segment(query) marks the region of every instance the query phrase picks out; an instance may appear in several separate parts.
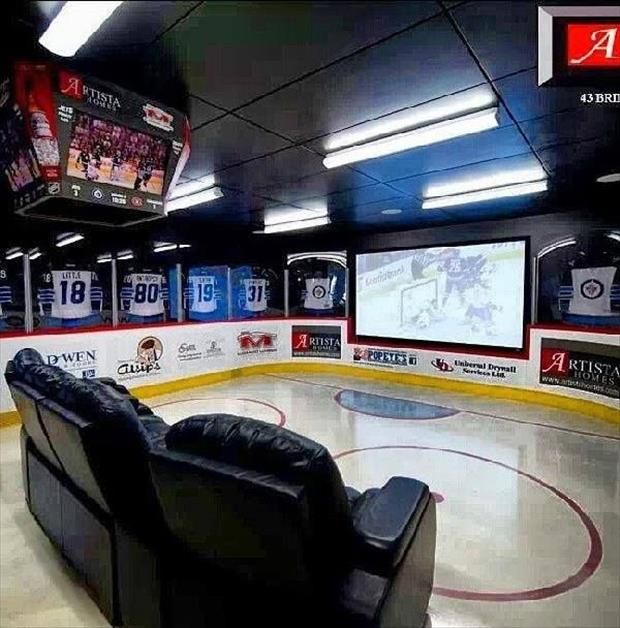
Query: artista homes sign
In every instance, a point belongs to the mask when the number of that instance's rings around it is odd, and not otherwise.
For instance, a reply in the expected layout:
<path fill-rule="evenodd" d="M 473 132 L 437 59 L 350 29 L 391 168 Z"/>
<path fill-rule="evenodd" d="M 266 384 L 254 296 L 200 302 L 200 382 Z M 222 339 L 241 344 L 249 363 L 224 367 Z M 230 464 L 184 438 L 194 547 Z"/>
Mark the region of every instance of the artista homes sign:
<path fill-rule="evenodd" d="M 316 357 L 336 359 L 341 359 L 341 328 L 338 326 L 294 326 L 292 328 L 292 357 Z"/>
<path fill-rule="evenodd" d="M 556 339 L 543 338 L 541 343 L 540 384 L 567 387 L 598 394 L 615 399 L 620 399 L 620 359 L 618 355 L 618 347 L 586 342 Z"/>

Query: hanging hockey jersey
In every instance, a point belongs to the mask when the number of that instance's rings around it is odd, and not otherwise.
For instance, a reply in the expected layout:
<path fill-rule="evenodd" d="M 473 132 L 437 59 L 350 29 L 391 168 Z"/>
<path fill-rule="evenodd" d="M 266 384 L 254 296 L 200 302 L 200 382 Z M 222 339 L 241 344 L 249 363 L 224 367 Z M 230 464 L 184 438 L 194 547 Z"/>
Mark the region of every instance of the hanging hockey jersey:
<path fill-rule="evenodd" d="M 190 316 L 194 314 L 205 314 L 214 312 L 217 308 L 220 294 L 216 287 L 216 280 L 215 276 L 211 275 L 191 274 L 191 269 L 188 281 L 188 297 Z"/>
<path fill-rule="evenodd" d="M 249 312 L 256 313 L 263 312 L 267 309 L 268 299 L 268 283 L 267 279 L 261 278 L 247 278 L 242 280 L 243 287 L 241 308 Z"/>
<path fill-rule="evenodd" d="M 89 270 L 80 270 L 69 268 L 61 270 L 52 270 L 44 273 L 41 284 L 37 293 L 40 316 L 49 316 L 63 320 L 85 318 L 92 315 L 94 310 L 101 311 L 103 303 L 103 292 L 96 273 Z"/>
<path fill-rule="evenodd" d="M 0 319 L 6 317 L 6 307 L 14 302 L 13 289 L 10 282 L 8 269 L 4 266 L 0 264 Z"/>
<path fill-rule="evenodd" d="M 167 284 L 164 273 L 156 271 L 146 271 L 142 272 L 130 272 L 125 275 L 121 292 L 121 299 L 122 309 L 133 316 L 146 317 L 159 316 L 165 314 L 165 302 L 168 302 L 169 297 Z"/>
<path fill-rule="evenodd" d="M 304 309 L 315 310 L 328 310 L 333 308 L 333 298 L 331 282 L 331 278 L 327 277 L 314 277 L 305 279 L 305 294 L 303 303 Z"/>
<path fill-rule="evenodd" d="M 599 316 L 609 316 L 614 314 L 613 310 L 620 304 L 620 275 L 615 266 L 604 266 L 606 267 L 575 268 L 570 271 L 569 283 L 565 281 L 560 287 L 559 292 L 560 309 L 570 315 L 598 317 Z"/>

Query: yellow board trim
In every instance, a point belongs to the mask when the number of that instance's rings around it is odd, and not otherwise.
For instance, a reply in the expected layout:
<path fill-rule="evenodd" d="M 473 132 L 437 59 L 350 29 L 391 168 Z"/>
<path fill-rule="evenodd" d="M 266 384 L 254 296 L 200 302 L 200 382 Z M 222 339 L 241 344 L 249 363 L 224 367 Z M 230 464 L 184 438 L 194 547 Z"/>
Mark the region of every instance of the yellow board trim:
<path fill-rule="evenodd" d="M 213 373 L 204 374 L 162 383 L 131 388 L 131 392 L 140 398 L 147 398 L 198 387 L 224 382 L 239 377 L 277 373 L 317 373 L 342 375 L 407 385 L 413 385 L 469 394 L 479 395 L 507 400 L 553 407 L 559 409 L 583 414 L 615 424 L 620 424 L 620 411 L 611 407 L 588 400 L 568 397 L 549 392 L 505 386 L 483 384 L 409 373 L 375 370 L 358 366 L 339 364 L 289 362 L 283 363 L 254 365 Z M 17 411 L 0 412 L 0 428 L 18 424 L 20 420 Z"/>

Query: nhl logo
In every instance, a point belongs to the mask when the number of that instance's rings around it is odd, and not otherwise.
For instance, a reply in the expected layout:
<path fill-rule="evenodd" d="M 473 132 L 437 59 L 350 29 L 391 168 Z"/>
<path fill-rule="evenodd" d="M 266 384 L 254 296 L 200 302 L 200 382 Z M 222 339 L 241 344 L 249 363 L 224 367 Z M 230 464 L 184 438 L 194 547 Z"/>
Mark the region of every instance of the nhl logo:
<path fill-rule="evenodd" d="M 602 296 L 604 289 L 603 283 L 595 279 L 591 278 L 582 283 L 580 287 L 580 291 L 582 296 L 587 299 L 592 300 L 596 299 Z"/>

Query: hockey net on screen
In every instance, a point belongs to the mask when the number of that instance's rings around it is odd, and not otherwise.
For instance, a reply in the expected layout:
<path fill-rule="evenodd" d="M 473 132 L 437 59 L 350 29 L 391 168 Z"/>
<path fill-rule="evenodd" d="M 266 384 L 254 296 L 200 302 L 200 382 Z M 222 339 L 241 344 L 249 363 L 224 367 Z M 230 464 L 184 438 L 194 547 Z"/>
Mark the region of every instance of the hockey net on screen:
<path fill-rule="evenodd" d="M 401 290 L 400 307 L 400 324 L 404 325 L 411 322 L 426 310 L 436 308 L 438 303 L 439 291 L 438 282 L 437 278 L 416 280 Z"/>

